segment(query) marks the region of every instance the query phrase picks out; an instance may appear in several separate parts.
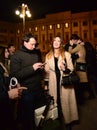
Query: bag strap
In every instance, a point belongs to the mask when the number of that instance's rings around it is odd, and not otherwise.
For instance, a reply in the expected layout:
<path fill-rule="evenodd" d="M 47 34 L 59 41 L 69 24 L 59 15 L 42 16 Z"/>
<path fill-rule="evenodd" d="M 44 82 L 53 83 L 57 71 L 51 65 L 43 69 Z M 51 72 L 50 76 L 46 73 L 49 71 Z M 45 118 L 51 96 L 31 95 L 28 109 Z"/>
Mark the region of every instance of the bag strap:
<path fill-rule="evenodd" d="M 49 98 L 43 113 L 42 116 L 42 117 L 39 123 L 38 128 L 38 129 L 42 130 L 41 129 L 45 121 L 47 115 L 50 108 L 51 102 L 54 103 L 54 98 L 51 96 L 49 96 Z"/>

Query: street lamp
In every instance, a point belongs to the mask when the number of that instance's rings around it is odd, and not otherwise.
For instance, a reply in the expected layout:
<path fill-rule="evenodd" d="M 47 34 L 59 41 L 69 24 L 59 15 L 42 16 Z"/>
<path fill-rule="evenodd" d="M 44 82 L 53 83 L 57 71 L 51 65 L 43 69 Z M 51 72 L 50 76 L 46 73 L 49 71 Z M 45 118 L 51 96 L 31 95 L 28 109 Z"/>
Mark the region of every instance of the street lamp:
<path fill-rule="evenodd" d="M 20 5 L 16 11 L 15 10 L 16 15 L 20 15 L 18 16 L 23 19 L 23 32 L 25 32 L 25 18 L 26 16 L 30 18 L 31 16 L 30 10 L 29 9 L 26 3 L 25 5 L 24 2 L 21 6 Z"/>

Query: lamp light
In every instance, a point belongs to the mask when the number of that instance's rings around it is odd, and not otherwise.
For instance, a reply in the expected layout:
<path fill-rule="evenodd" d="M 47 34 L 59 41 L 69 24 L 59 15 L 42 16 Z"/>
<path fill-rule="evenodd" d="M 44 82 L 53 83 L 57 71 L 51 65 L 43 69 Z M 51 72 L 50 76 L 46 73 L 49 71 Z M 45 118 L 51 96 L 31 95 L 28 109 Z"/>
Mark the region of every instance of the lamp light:
<path fill-rule="evenodd" d="M 18 7 L 19 8 L 15 11 L 16 15 L 17 15 L 21 18 L 23 19 L 23 32 L 25 32 L 25 18 L 28 17 L 30 18 L 31 16 L 30 9 L 29 11 L 28 5 L 23 3 L 22 5 Z"/>

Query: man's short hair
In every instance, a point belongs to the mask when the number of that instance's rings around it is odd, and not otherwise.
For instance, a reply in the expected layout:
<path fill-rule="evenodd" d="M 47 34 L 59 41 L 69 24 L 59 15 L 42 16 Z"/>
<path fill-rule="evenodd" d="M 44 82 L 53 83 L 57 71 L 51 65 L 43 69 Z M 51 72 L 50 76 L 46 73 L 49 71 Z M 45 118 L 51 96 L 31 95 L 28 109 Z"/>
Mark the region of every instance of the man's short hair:
<path fill-rule="evenodd" d="M 30 37 L 31 38 L 34 38 L 36 41 L 36 38 L 33 34 L 29 33 L 27 35 L 26 33 L 22 40 L 24 41 L 22 42 L 26 41 L 24 42 L 29 42 Z"/>
<path fill-rule="evenodd" d="M 8 45 L 8 50 L 11 46 L 15 46 L 13 45 L 15 44 L 11 43 Z"/>
<path fill-rule="evenodd" d="M 79 40 L 81 38 L 76 34 L 72 34 L 70 40 L 74 39 L 75 40 Z"/>

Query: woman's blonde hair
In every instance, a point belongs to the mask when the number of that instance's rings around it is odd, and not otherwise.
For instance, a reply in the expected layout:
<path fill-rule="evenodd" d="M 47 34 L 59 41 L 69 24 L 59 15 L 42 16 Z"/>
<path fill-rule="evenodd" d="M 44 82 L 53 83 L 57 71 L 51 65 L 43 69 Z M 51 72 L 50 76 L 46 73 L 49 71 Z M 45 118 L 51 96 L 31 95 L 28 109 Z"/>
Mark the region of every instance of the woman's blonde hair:
<path fill-rule="evenodd" d="M 59 50 L 59 55 L 61 55 L 63 60 L 64 58 L 65 60 L 65 51 L 63 47 L 63 41 L 61 37 L 59 36 L 55 36 L 57 37 L 54 37 L 53 42 L 55 38 L 58 37 L 60 40 L 61 44 Z M 47 53 L 47 57 L 49 60 L 54 53 L 53 43 L 52 42 L 52 47 L 48 54 Z"/>

